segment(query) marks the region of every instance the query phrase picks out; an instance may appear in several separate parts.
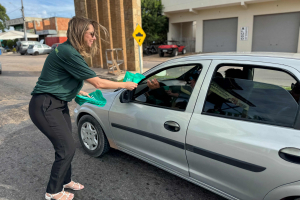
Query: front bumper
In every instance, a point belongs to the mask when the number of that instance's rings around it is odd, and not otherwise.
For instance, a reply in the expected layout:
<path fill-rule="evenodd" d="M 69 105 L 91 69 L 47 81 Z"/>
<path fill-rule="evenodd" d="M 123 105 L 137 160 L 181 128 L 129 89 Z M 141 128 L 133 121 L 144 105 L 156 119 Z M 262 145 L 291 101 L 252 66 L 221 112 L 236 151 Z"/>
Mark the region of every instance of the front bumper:
<path fill-rule="evenodd" d="M 171 48 L 167 48 L 169 49 L 159 49 L 160 53 L 167 53 L 171 54 L 173 51 L 173 49 Z"/>

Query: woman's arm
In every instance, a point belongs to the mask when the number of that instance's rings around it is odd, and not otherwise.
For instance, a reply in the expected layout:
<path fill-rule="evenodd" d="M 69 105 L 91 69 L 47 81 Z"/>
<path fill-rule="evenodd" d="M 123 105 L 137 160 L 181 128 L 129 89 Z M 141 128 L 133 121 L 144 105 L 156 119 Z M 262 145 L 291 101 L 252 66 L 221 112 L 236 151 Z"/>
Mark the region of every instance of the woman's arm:
<path fill-rule="evenodd" d="M 86 79 L 86 81 L 93 85 L 95 88 L 100 89 L 113 89 L 124 88 L 130 90 L 132 90 L 136 88 L 137 86 L 137 84 L 132 82 L 116 82 L 103 79 L 101 79 L 98 77 L 93 77 L 95 78 Z"/>

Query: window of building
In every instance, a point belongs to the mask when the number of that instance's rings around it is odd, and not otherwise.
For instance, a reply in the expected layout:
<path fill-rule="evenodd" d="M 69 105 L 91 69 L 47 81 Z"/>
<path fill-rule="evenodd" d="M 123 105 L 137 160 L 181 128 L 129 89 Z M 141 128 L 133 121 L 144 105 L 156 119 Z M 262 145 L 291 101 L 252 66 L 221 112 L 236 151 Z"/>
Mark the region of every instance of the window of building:
<path fill-rule="evenodd" d="M 300 92 L 300 83 L 292 76 L 286 72 L 273 69 L 244 66 L 222 66 L 214 73 L 206 99 L 203 111 L 204 113 L 230 117 L 231 118 L 241 119 L 285 126 L 293 126 L 296 116 L 298 108 Z"/>
<path fill-rule="evenodd" d="M 148 105 L 169 108 L 177 110 L 185 110 L 194 87 L 199 76 L 201 71 L 201 65 L 188 65 L 184 66 L 178 66 L 164 70 L 152 75 L 141 83 L 140 83 L 135 92 L 134 97 L 135 102 L 146 104 Z M 148 87 L 149 83 L 147 82 L 150 81 L 152 86 Z"/>

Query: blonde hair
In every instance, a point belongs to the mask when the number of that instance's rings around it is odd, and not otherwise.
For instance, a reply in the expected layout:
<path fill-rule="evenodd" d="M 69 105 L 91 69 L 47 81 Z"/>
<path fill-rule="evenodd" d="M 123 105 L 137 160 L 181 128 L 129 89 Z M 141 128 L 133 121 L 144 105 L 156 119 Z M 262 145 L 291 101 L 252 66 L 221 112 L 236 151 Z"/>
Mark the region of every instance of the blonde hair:
<path fill-rule="evenodd" d="M 97 38 L 98 36 L 96 33 L 96 27 L 100 27 L 100 32 L 103 31 L 105 36 L 105 40 L 103 41 L 107 42 L 107 38 L 109 35 L 107 29 L 96 21 L 87 18 L 74 16 L 69 22 L 68 24 L 67 37 L 70 42 L 75 49 L 84 57 L 90 57 L 95 55 L 99 48 L 96 42 L 93 42 L 92 46 L 90 47 L 85 44 L 84 40 L 84 36 L 85 32 L 90 28 L 87 26 L 91 25 L 94 27 L 95 35 Z M 102 38 L 99 39 L 103 40 Z"/>

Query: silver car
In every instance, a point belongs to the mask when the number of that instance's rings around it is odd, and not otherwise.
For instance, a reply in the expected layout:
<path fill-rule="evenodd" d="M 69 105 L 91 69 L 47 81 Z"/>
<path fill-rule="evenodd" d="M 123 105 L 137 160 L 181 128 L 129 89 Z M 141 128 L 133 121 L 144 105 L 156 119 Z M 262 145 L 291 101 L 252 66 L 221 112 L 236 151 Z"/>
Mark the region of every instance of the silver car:
<path fill-rule="evenodd" d="M 230 54 L 207 54 L 191 56 L 170 60 L 155 67 L 144 73 L 147 78 L 140 82 L 136 90 L 130 92 L 123 89 L 104 94 L 108 104 L 101 108 L 88 103 L 78 106 L 75 110 L 75 116 L 78 127 L 79 139 L 85 151 L 90 155 L 96 157 L 101 156 L 107 152 L 110 148 L 114 148 L 134 156 L 229 199 L 266 200 L 300 199 L 300 112 L 299 108 L 300 86 L 300 54 Z M 148 87 L 146 81 L 155 79 L 160 83 Z"/>
<path fill-rule="evenodd" d="M 39 44 L 37 45 L 29 45 L 28 49 L 27 50 L 27 54 L 32 55 L 47 54 L 49 54 L 52 50 L 50 46 L 43 44 Z"/>

